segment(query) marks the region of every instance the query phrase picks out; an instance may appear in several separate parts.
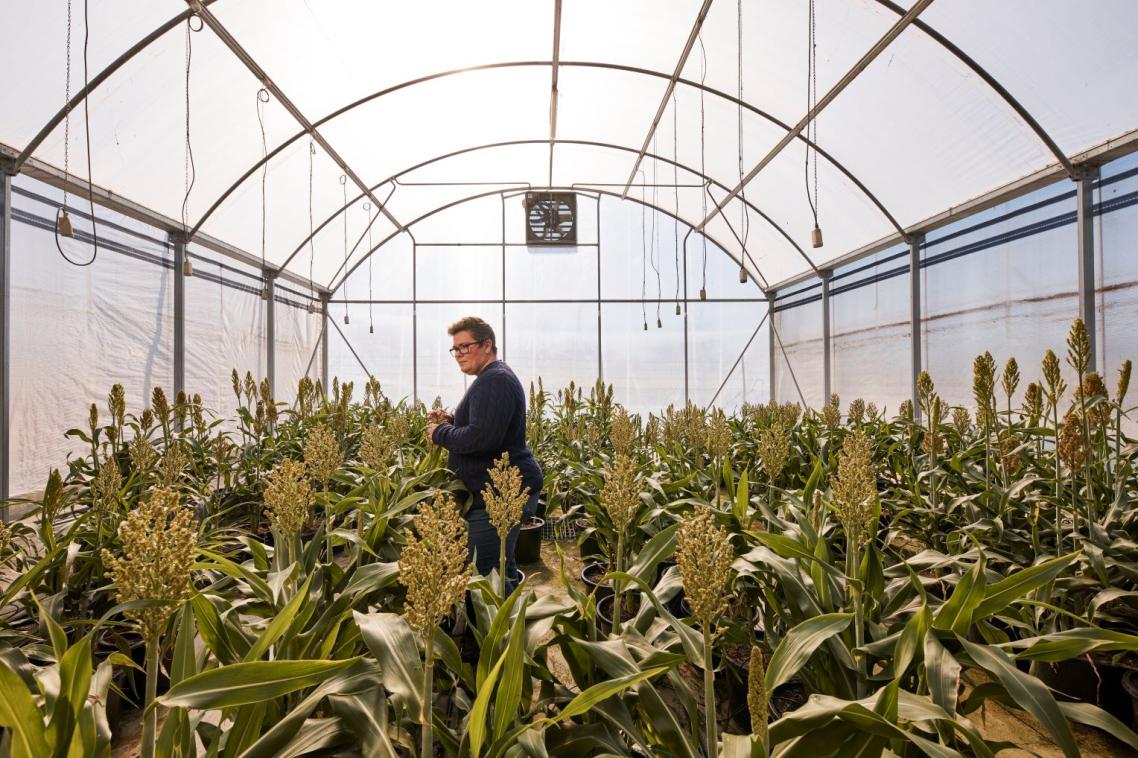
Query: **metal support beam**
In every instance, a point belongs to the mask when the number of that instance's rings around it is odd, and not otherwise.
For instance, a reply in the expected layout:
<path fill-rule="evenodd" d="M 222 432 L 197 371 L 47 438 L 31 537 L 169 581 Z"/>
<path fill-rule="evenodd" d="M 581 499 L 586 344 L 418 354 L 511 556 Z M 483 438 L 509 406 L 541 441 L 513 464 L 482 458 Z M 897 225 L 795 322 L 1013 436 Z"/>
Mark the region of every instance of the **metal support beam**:
<path fill-rule="evenodd" d="M 184 268 L 186 260 L 186 240 L 180 233 L 171 233 L 169 237 L 174 251 L 174 341 L 173 353 L 174 373 L 173 379 L 174 387 L 174 397 L 185 390 L 185 281 Z"/>
<path fill-rule="evenodd" d="M 1100 172 L 1096 168 L 1080 171 L 1076 184 L 1077 261 L 1078 273 L 1078 317 L 1082 319 L 1086 327 L 1090 342 L 1090 358 L 1089 365 L 1091 370 L 1098 370 L 1095 291 L 1096 287 L 1094 226 L 1093 222 L 1094 184 Z"/>
<path fill-rule="evenodd" d="M 320 347 L 321 351 L 321 374 L 322 382 L 325 392 L 330 392 L 329 375 L 329 342 L 330 332 L 327 328 L 327 325 L 332 318 L 329 309 L 329 296 L 325 294 L 321 296 L 321 314 L 325 322 L 322 330 Z"/>
<path fill-rule="evenodd" d="M 819 272 L 822 285 L 822 329 L 823 351 L 823 379 L 824 401 L 829 403 L 832 393 L 832 350 L 831 327 L 831 304 L 830 283 L 833 271 L 829 270 L 823 270 Z"/>
<path fill-rule="evenodd" d="M 777 293 L 773 290 L 768 292 L 768 322 L 769 382 L 769 400 L 773 401 L 777 400 L 775 388 L 776 380 L 776 348 L 774 322 L 775 314 L 775 300 Z"/>
<path fill-rule="evenodd" d="M 10 433 L 10 385 L 11 285 L 11 208 L 12 194 L 11 189 L 12 175 L 6 171 L 0 170 L 0 521 L 7 524 L 9 516 L 8 501 L 10 495 L 10 460 L 11 456 Z"/>
<path fill-rule="evenodd" d="M 924 241 L 924 236 L 914 236 L 909 242 L 909 261 L 911 352 L 911 396 L 914 418 L 919 424 L 921 420 L 921 411 L 917 386 L 917 379 L 922 370 L 922 300 L 920 254 L 920 249 Z"/>
<path fill-rule="evenodd" d="M 602 276 L 601 272 L 602 268 L 601 256 L 602 252 L 601 245 L 601 213 L 600 209 L 601 201 L 600 196 L 596 197 L 596 218 L 597 240 L 596 250 L 597 276 L 597 356 L 598 378 L 603 382 L 604 378 L 602 316 Z"/>
<path fill-rule="evenodd" d="M 266 377 L 273 392 L 274 399 L 278 396 L 275 378 L 275 342 L 276 338 L 275 317 L 275 292 L 276 280 L 270 271 L 265 271 L 264 275 L 267 298 L 266 303 Z"/>

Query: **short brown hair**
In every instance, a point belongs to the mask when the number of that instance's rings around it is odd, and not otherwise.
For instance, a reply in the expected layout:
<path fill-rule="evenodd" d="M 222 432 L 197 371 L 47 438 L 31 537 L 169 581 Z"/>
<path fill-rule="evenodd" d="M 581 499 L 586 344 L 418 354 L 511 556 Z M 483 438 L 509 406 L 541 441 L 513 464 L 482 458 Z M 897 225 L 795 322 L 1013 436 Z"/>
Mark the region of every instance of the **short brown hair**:
<path fill-rule="evenodd" d="M 453 336 L 458 333 L 464 331 L 470 332 L 474 340 L 480 343 L 490 339 L 492 344 L 492 348 L 495 353 L 497 348 L 495 334 L 491 326 L 484 320 L 476 316 L 468 316 L 460 319 L 452 324 L 448 328 L 448 335 Z"/>

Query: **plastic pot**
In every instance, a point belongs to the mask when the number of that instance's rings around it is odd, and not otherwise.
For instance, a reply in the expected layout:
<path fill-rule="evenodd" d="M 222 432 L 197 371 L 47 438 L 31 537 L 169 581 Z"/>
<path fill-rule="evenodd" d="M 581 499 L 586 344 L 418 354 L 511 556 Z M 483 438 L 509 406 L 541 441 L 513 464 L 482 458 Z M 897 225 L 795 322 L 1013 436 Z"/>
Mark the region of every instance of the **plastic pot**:
<path fill-rule="evenodd" d="M 605 634 L 611 633 L 612 627 L 613 605 L 616 597 L 610 592 L 598 602 L 597 611 L 597 623 L 598 629 Z M 640 598 L 639 593 L 627 592 L 622 592 L 621 610 L 622 626 L 631 621 L 639 610 Z"/>
<path fill-rule="evenodd" d="M 542 528 L 545 523 L 543 519 L 538 517 L 530 517 L 521 524 L 519 535 L 515 550 L 515 561 L 520 564 L 528 564 L 540 562 L 541 557 Z"/>
<path fill-rule="evenodd" d="M 586 518 L 578 518 L 575 522 L 582 536 L 579 538 L 578 545 L 581 558 L 586 561 L 590 559 L 603 557 L 600 545 L 593 532 L 586 532 L 593 527 L 590 520 Z"/>

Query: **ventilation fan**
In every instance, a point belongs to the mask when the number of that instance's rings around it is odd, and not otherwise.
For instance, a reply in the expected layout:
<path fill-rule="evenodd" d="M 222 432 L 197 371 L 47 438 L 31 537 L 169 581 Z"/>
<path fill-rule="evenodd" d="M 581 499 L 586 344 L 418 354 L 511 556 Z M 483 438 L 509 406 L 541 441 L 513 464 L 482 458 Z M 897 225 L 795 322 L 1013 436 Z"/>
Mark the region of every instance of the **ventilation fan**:
<path fill-rule="evenodd" d="M 526 225 L 526 244 L 531 245 L 577 245 L 576 211 L 576 197 L 574 193 L 556 192 L 528 192 L 525 197 Z"/>

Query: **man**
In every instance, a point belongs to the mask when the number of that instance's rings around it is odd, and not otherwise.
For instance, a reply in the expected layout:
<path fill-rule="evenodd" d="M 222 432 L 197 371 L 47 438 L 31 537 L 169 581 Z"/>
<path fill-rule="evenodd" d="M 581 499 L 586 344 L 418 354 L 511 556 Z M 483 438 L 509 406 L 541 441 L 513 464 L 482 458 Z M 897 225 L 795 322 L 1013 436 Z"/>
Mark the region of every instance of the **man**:
<path fill-rule="evenodd" d="M 503 452 L 508 452 L 511 464 L 520 470 L 524 487 L 529 487 L 530 497 L 523 511 L 523 517 L 537 514 L 539 496 L 544 482 L 542 472 L 525 441 L 526 418 L 525 393 L 514 372 L 497 358 L 496 338 L 493 329 L 482 318 L 467 316 L 447 328 L 454 344 L 450 350 L 462 372 L 475 377 L 451 417 L 434 412 L 427 430 L 429 440 L 449 451 L 448 466 L 473 494 L 473 502 L 467 514 L 469 555 L 481 575 L 488 575 L 499 566 L 500 539 L 489 519 L 482 493 L 490 480 L 488 472 Z M 507 538 L 507 588 L 511 589 L 516 573 L 514 552 L 520 529 L 514 526 Z"/>

